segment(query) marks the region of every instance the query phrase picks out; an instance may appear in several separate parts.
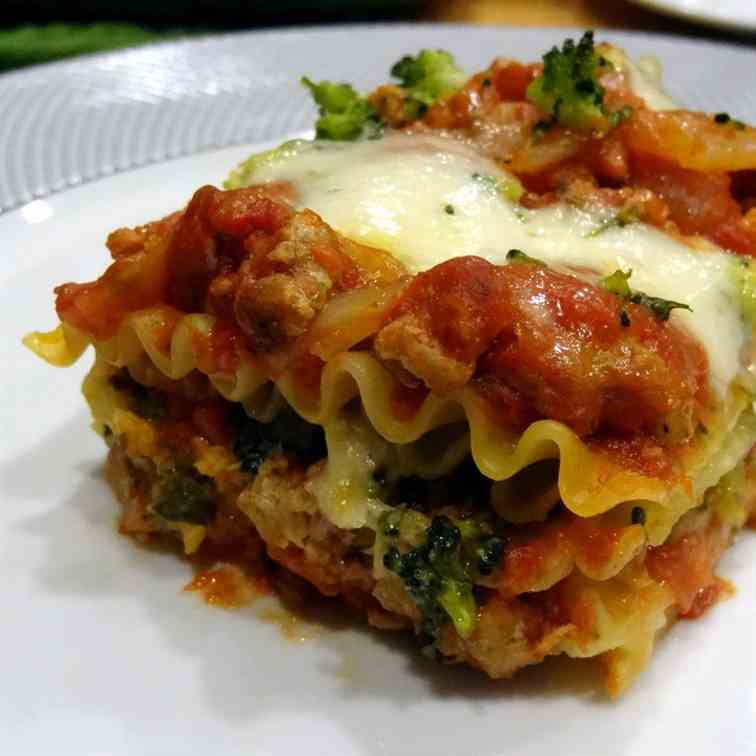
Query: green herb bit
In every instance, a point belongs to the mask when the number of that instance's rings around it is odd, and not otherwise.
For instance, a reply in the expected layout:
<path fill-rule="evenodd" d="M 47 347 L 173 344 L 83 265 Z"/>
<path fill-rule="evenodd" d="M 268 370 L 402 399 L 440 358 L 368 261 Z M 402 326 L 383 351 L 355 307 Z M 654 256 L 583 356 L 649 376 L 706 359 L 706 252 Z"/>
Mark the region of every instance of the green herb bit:
<path fill-rule="evenodd" d="M 319 117 L 316 123 L 316 136 L 320 139 L 343 141 L 352 141 L 364 136 L 371 137 L 380 131 L 381 124 L 376 112 L 365 97 L 356 92 L 351 85 L 344 83 L 335 83 L 327 81 L 316 83 L 303 76 L 301 81 L 310 91 L 319 109 Z"/>
<path fill-rule="evenodd" d="M 600 284 L 606 289 L 617 296 L 629 302 L 647 308 L 658 321 L 668 321 L 672 309 L 684 309 L 692 312 L 691 308 L 686 304 L 651 296 L 639 291 L 632 290 L 628 282 L 633 270 L 625 272 L 619 269 L 609 276 L 601 279 Z"/>
<path fill-rule="evenodd" d="M 593 238 L 612 228 L 623 228 L 633 223 L 638 221 L 637 215 L 629 209 L 624 208 L 616 214 L 598 223 L 592 230 L 585 234 L 585 238 Z"/>
<path fill-rule="evenodd" d="M 525 191 L 523 185 L 516 176 L 507 176 L 500 179 L 496 185 L 496 189 L 499 194 L 512 203 L 518 203 Z"/>
<path fill-rule="evenodd" d="M 646 522 L 646 512 L 644 508 L 639 506 L 634 506 L 631 511 L 631 523 L 634 525 L 644 525 Z"/>
<path fill-rule="evenodd" d="M 626 273 L 619 268 L 614 273 L 602 279 L 600 283 L 603 287 L 612 293 L 622 298 L 629 300 L 632 294 L 628 281 L 633 272 L 630 268 Z"/>
<path fill-rule="evenodd" d="M 506 258 L 509 263 L 519 263 L 528 264 L 540 267 L 547 267 L 546 263 L 536 258 L 530 256 L 518 249 L 510 249 L 507 253 Z"/>
<path fill-rule="evenodd" d="M 454 215 L 455 213 L 455 209 L 453 205 L 451 204 L 446 204 L 444 208 L 445 213 L 449 215 Z"/>
<path fill-rule="evenodd" d="M 481 174 L 476 172 L 471 175 L 473 180 L 479 183 L 492 191 L 497 191 L 497 187 L 499 179 L 495 176 L 487 174 Z"/>
<path fill-rule="evenodd" d="M 476 172 L 471 175 L 473 180 L 480 184 L 491 192 L 497 194 L 510 202 L 517 203 L 524 193 L 524 187 L 516 176 L 505 176 L 499 177 L 488 174 L 481 174 Z"/>
<path fill-rule="evenodd" d="M 619 109 L 619 110 L 608 113 L 608 118 L 610 127 L 613 128 L 628 120 L 632 117 L 633 111 L 632 107 L 626 105 Z"/>
<path fill-rule="evenodd" d="M 737 130 L 741 130 L 745 128 L 745 125 L 742 121 L 734 119 L 726 112 L 721 112 L 713 115 L 713 120 L 720 125 L 731 125 Z"/>
<path fill-rule="evenodd" d="M 672 309 L 683 309 L 692 312 L 691 307 L 687 304 L 661 298 L 649 296 L 641 292 L 635 292 L 631 298 L 630 302 L 642 306 L 651 311 L 656 319 L 662 321 L 668 321 Z"/>
<path fill-rule="evenodd" d="M 539 142 L 556 122 L 556 118 L 552 117 L 546 119 L 542 119 L 536 122 L 533 128 L 532 135 L 533 142 Z"/>

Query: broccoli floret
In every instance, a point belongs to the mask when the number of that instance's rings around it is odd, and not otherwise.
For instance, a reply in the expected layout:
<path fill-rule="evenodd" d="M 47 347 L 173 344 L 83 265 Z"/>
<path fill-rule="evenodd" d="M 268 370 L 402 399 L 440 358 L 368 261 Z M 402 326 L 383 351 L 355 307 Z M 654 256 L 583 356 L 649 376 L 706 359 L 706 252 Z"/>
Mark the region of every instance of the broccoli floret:
<path fill-rule="evenodd" d="M 191 470 L 182 471 L 176 470 L 161 480 L 159 484 L 154 510 L 166 520 L 205 525 L 215 516 L 214 485 L 211 479 Z"/>
<path fill-rule="evenodd" d="M 618 269 L 609 276 L 601 279 L 600 284 L 615 295 L 634 304 L 642 306 L 649 310 L 658 321 L 668 321 L 672 309 L 683 309 L 692 311 L 689 305 L 674 301 L 651 296 L 639 291 L 633 290 L 628 283 L 632 270 L 625 272 Z"/>
<path fill-rule="evenodd" d="M 288 408 L 282 409 L 270 423 L 262 423 L 250 417 L 240 405 L 235 411 L 231 419 L 235 432 L 233 450 L 240 462 L 241 470 L 250 473 L 255 473 L 269 455 L 275 452 L 284 452 L 295 456 L 301 464 L 308 465 L 326 455 L 326 447 L 323 429 L 319 426 L 308 423 Z"/>
<path fill-rule="evenodd" d="M 610 64 L 595 53 L 592 32 L 586 32 L 576 46 L 572 39 L 567 39 L 560 50 L 555 47 L 543 56 L 543 71 L 527 88 L 526 97 L 544 112 L 552 116 L 564 126 L 580 131 L 591 131 L 595 129 L 605 129 L 611 125 L 610 118 L 604 107 L 604 90 L 598 81 L 597 75 L 601 68 Z"/>
<path fill-rule="evenodd" d="M 444 50 L 422 50 L 416 57 L 405 56 L 392 66 L 391 75 L 399 80 L 407 96 L 405 107 L 406 118 L 412 119 L 422 115 L 425 109 L 441 98 L 454 93 L 462 87 L 467 79 L 467 75 L 457 66 L 452 55 Z"/>
<path fill-rule="evenodd" d="M 361 95 L 349 84 L 324 81 L 316 83 L 305 77 L 300 80 L 310 91 L 319 109 L 319 117 L 316 123 L 316 136 L 320 139 L 347 141 L 355 140 L 362 136 L 375 136 L 380 130 L 380 123 L 377 113 L 365 97 Z"/>
<path fill-rule="evenodd" d="M 473 591 L 474 579 L 479 575 L 490 575 L 499 564 L 504 550 L 504 541 L 492 535 L 489 526 L 469 520 L 453 521 L 445 516 L 435 516 L 426 531 L 422 544 L 403 554 L 394 546 L 384 554 L 384 566 L 399 576 L 422 614 L 422 634 L 433 642 L 443 624 L 451 620 L 458 634 L 464 638 L 469 637 L 476 627 L 478 610 Z M 390 537 L 397 537 L 401 524 L 388 517 L 384 526 Z"/>

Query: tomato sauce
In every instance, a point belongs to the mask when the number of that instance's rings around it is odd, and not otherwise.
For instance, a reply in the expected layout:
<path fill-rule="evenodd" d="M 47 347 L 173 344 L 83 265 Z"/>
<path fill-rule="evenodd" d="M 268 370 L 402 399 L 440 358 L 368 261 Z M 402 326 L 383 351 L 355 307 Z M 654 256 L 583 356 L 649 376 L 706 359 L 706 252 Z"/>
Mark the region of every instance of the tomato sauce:
<path fill-rule="evenodd" d="M 526 637 L 531 645 L 535 645 L 545 637 L 548 633 L 556 628 L 573 625 L 579 643 L 586 642 L 592 638 L 597 619 L 595 608 L 588 597 L 577 594 L 571 589 L 570 582 L 567 578 L 547 590 L 525 595 L 519 599 L 529 608 L 524 630 Z"/>
<path fill-rule="evenodd" d="M 202 311 L 206 291 L 211 279 L 230 264 L 219 257 L 219 246 L 229 249 L 229 245 L 218 245 L 221 234 L 226 239 L 241 239 L 255 231 L 274 234 L 294 213 L 284 200 L 288 191 L 285 185 L 274 185 L 223 192 L 207 185 L 197 191 L 184 212 L 141 228 L 131 234 L 118 233 L 111 236 L 110 241 L 115 259 L 106 272 L 94 282 L 82 284 L 65 284 L 56 288 L 56 307 L 60 318 L 102 341 L 113 335 L 124 316 L 131 312 L 165 302 L 183 312 Z"/>
<path fill-rule="evenodd" d="M 504 596 L 515 596 L 530 589 L 537 582 L 549 559 L 555 558 L 569 548 L 564 531 L 561 527 L 538 527 L 533 537 L 528 538 L 507 548 L 505 554 L 504 565 L 500 572 L 501 580 L 500 589 Z"/>
<path fill-rule="evenodd" d="M 501 101 L 522 101 L 526 99 L 526 91 L 528 86 L 537 75 L 542 67 L 539 63 L 526 65 L 514 62 L 500 66 L 495 66 L 492 78 L 497 95 Z"/>
<path fill-rule="evenodd" d="M 526 263 L 496 266 L 478 257 L 458 257 L 417 275 L 387 317 L 387 323 L 408 316 L 438 344 L 439 351 L 463 362 L 477 362 L 475 383 L 501 419 L 512 416 L 516 429 L 540 416 L 564 421 L 582 436 L 602 429 L 628 434 L 649 431 L 666 418 L 680 416 L 688 426 L 695 409 L 708 396 L 707 363 L 703 349 L 675 327 L 657 320 L 646 308 L 624 302 L 611 292 L 539 265 Z"/>
<path fill-rule="evenodd" d="M 698 617 L 709 607 L 719 599 L 723 591 L 723 583 L 713 575 L 714 565 L 725 545 L 718 536 L 717 523 L 715 520 L 706 531 L 697 531 L 687 534 L 675 541 L 648 550 L 646 562 L 650 574 L 657 580 L 668 585 L 672 592 L 681 616 L 692 619 Z"/>
<path fill-rule="evenodd" d="M 697 592 L 689 609 L 680 615 L 684 619 L 696 619 L 700 617 L 710 608 L 720 600 L 727 591 L 727 586 L 725 582 L 716 577 L 714 582 L 701 589 Z"/>
<path fill-rule="evenodd" d="M 192 373 L 179 382 L 170 382 L 163 386 L 165 406 L 164 415 L 152 421 L 158 433 L 160 445 L 173 450 L 182 455 L 191 456 L 192 443 L 198 437 L 206 439 L 210 444 L 227 446 L 231 444 L 233 434 L 228 419 L 228 412 L 231 405 L 223 399 L 210 395 L 206 379 L 198 373 Z M 193 377 L 204 379 L 194 381 Z"/>
<path fill-rule="evenodd" d="M 291 374 L 293 375 L 296 385 L 300 389 L 312 399 L 318 399 L 320 392 L 321 380 L 322 372 L 325 366 L 325 362 L 318 357 L 309 353 L 305 353 L 297 356 L 290 367 Z"/>
<path fill-rule="evenodd" d="M 675 451 L 660 445 L 659 440 L 656 436 L 649 434 L 637 434 L 630 437 L 614 437 L 607 435 L 598 435 L 586 440 L 587 445 L 592 449 L 615 461 L 617 465 L 625 469 L 632 470 L 646 476 L 659 478 L 670 481 L 678 474 L 677 455 Z"/>
<path fill-rule="evenodd" d="M 158 349 L 166 354 L 170 352 L 172 337 L 178 323 L 184 315 L 170 307 L 160 307 L 160 314 L 162 322 L 152 331 L 153 342 Z"/>
<path fill-rule="evenodd" d="M 529 118 L 516 155 L 494 152 L 490 156 L 501 161 L 523 181 L 530 194 L 522 199 L 526 207 L 540 207 L 565 198 L 573 181 L 582 180 L 594 185 L 598 200 L 603 187 L 640 186 L 653 190 L 655 197 L 667 206 L 667 211 L 646 220 L 666 231 L 667 223 L 662 216 L 669 215 L 679 233 L 704 236 L 735 253 L 756 256 L 756 235 L 743 220 L 743 212 L 756 195 L 752 183 L 739 181 L 735 191 L 730 183 L 741 167 L 750 167 L 754 130 L 737 125 L 716 123 L 709 115 L 684 111 L 660 112 L 649 109 L 643 99 L 631 91 L 625 73 L 612 69 L 599 76 L 604 92 L 603 103 L 607 112 L 627 112 L 628 118 L 617 127 L 587 136 L 566 131 L 546 113 L 540 113 L 527 99 L 528 85 L 541 73 L 542 65 L 497 60 L 489 69 L 472 77 L 461 91 L 432 105 L 421 119 L 423 124 L 434 129 L 464 130 L 473 141 L 487 131 L 521 130 L 523 126 L 510 114 L 507 119 L 497 107 L 497 103 L 522 105 L 536 111 L 535 117 Z M 480 143 L 484 150 L 489 148 L 484 136 Z M 746 187 L 745 196 L 737 196 L 742 186 Z M 536 132 L 536 122 L 546 129 Z M 562 144 L 554 150 L 549 144 Z"/>
<path fill-rule="evenodd" d="M 60 319 L 91 335 L 98 340 L 104 341 L 114 335 L 124 317 L 132 312 L 161 303 L 166 277 L 164 250 L 159 248 L 148 253 L 142 252 L 117 258 L 97 281 L 83 284 L 69 283 L 56 287 L 56 309 Z"/>
<path fill-rule="evenodd" d="M 427 388 L 423 385 L 413 387 L 407 386 L 401 383 L 396 383 L 391 391 L 390 397 L 390 404 L 392 412 L 396 418 L 408 423 L 417 413 L 430 393 Z"/>
<path fill-rule="evenodd" d="M 612 560 L 617 551 L 620 541 L 626 530 L 626 527 L 615 527 L 602 523 L 598 523 L 590 519 L 575 517 L 569 529 L 569 537 L 574 547 L 592 569 L 598 571 Z"/>
<path fill-rule="evenodd" d="M 669 465 L 655 451 L 653 439 L 676 441 L 690 437 L 698 409 L 708 401 L 708 368 L 704 352 L 677 328 L 589 283 L 535 265 L 494 266 L 477 257 L 458 257 L 414 277 L 385 322 L 409 316 L 441 354 L 463 364 L 455 374 L 469 380 L 499 422 L 517 430 L 544 416 L 564 422 L 580 435 L 615 439 L 605 447 L 649 474 L 664 474 Z M 219 317 L 208 338 L 197 334 L 195 348 L 202 371 L 233 373 L 250 354 L 268 366 L 271 377 L 279 377 L 308 335 L 304 332 L 328 297 L 371 281 L 370 268 L 351 256 L 340 237 L 310 212 L 306 249 L 290 254 L 307 260 L 300 267 L 270 254 L 285 239 L 288 224 L 305 216 L 293 210 L 294 186 L 282 183 L 224 191 L 206 185 L 197 191 L 184 211 L 149 226 L 115 231 L 108 240 L 115 261 L 98 281 L 57 287 L 57 307 L 60 318 L 101 340 L 113 335 L 124 316 L 137 309 L 167 303 L 175 312 L 208 311 Z M 518 132 L 510 153 L 495 154 L 526 183 L 525 204 L 533 208 L 569 197 L 616 207 L 632 206 L 644 220 L 674 233 L 705 236 L 742 254 L 756 253 L 756 234 L 743 219 L 743 210 L 753 199 L 753 172 L 728 170 L 727 154 L 748 137 L 703 115 L 650 112 L 617 70 L 601 74 L 608 109 L 633 108 L 628 120 L 604 133 L 580 134 L 553 122 L 543 134 L 533 131 L 536 121 L 547 118 L 527 98 L 527 87 L 543 68 L 497 60 L 489 69 L 473 76 L 461 91 L 434 104 L 424 114 L 419 129 L 466 129 L 484 152 L 501 141 L 485 141 L 486 130 Z M 299 383 L 314 396 L 318 389 L 322 362 L 297 357 L 292 368 Z M 421 392 L 403 392 L 391 400 L 397 416 L 411 417 L 421 402 Z M 331 286 L 323 296 L 306 273 L 310 264 L 328 277 Z M 172 332 L 168 322 L 154 334 L 158 345 L 167 350 Z M 263 290 L 255 285 L 265 276 L 286 278 Z M 250 294 L 242 309 L 237 295 L 243 290 Z M 686 150 L 691 144 L 702 147 L 695 155 Z M 261 289 L 270 297 L 259 308 Z"/>
<path fill-rule="evenodd" d="M 235 323 L 219 320 L 212 326 L 207 343 L 210 361 L 214 368 L 213 372 L 217 371 L 230 374 L 236 371 L 241 361 L 241 356 L 245 343 L 243 334 Z"/>
<path fill-rule="evenodd" d="M 240 568 L 229 565 L 225 565 L 201 572 L 195 576 L 193 580 L 185 586 L 184 590 L 190 592 L 199 592 L 207 604 L 225 608 L 237 608 L 248 604 L 255 599 L 258 595 L 253 582 L 247 578 Z"/>
<path fill-rule="evenodd" d="M 571 565 L 577 555 L 583 564 L 598 572 L 615 558 L 621 539 L 631 525 L 621 526 L 613 525 L 594 518 L 581 518 L 570 513 L 564 513 L 545 522 L 517 527 L 512 543 L 506 549 L 503 568 L 499 571 L 499 591 L 506 596 L 514 596 L 530 591 L 558 566 L 567 563 Z"/>
<path fill-rule="evenodd" d="M 312 248 L 313 258 L 329 275 L 339 289 L 345 290 L 352 289 L 367 283 L 358 265 L 350 257 L 334 247 L 319 245 Z"/>

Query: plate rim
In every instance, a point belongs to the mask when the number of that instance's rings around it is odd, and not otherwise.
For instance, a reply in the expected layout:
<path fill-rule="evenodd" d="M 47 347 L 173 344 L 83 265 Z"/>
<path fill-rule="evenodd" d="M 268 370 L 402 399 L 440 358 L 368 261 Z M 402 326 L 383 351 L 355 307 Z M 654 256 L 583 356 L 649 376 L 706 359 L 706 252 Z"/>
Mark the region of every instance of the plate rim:
<path fill-rule="evenodd" d="M 667 31 L 606 27 L 594 27 L 550 25 L 524 25 L 501 23 L 492 24 L 449 21 L 390 21 L 368 22 L 359 21 L 333 24 L 310 24 L 282 27 L 269 27 L 204 33 L 161 41 L 157 40 L 115 50 L 83 53 L 69 58 L 36 63 L 20 68 L 0 72 L 0 87 L 10 81 L 36 77 L 41 73 L 84 66 L 88 63 L 101 61 L 107 62 L 128 57 L 149 49 L 164 49 L 196 46 L 213 42 L 244 37 L 290 37 L 365 31 L 378 32 L 445 29 L 460 32 L 489 32 L 495 30 L 534 32 L 558 32 L 566 37 L 591 30 L 597 35 L 612 35 L 719 48 L 736 46 L 745 52 L 752 51 L 756 56 L 756 50 L 747 42 L 736 38 L 730 39 L 699 38 L 692 34 L 676 33 Z M 668 0 L 630 0 L 650 8 L 668 4 Z"/>
<path fill-rule="evenodd" d="M 735 19 L 715 13 L 708 13 L 704 11 L 688 10 L 679 6 L 675 0 L 630 0 L 635 4 L 656 13 L 701 25 L 711 29 L 718 29 L 733 33 L 750 34 L 756 34 L 756 15 L 753 21 L 747 21 L 743 23 Z M 744 40 L 733 39 L 732 42 L 736 43 L 747 44 Z M 712 7 L 716 8 L 715 3 Z"/>
<path fill-rule="evenodd" d="M 149 51 L 188 51 L 240 39 L 290 40 L 297 37 L 318 38 L 333 35 L 406 33 L 411 32 L 428 33 L 441 30 L 457 35 L 490 34 L 497 31 L 505 33 L 547 34 L 563 38 L 578 35 L 585 31 L 584 27 L 544 25 L 522 27 L 509 24 L 492 25 L 452 22 L 361 21 L 341 24 L 313 24 L 298 26 L 232 30 L 153 42 L 113 51 L 89 53 L 68 59 L 45 62 L 17 70 L 0 73 L 0 92 L 43 80 L 52 73 L 75 75 L 96 66 L 108 67 L 122 63 L 136 62 Z M 32 186 L 30 181 L 21 180 L 28 186 L 10 193 L 9 199 L 0 204 L 0 218 L 32 201 L 49 198 L 67 190 L 111 176 L 193 154 L 201 154 L 224 148 L 268 140 L 260 139 L 232 138 L 171 153 L 162 153 L 139 160 L 129 155 L 126 163 L 107 167 L 99 165 L 86 176 L 69 173 L 56 182 L 45 176 L 41 186 Z M 740 53 L 752 53 L 756 62 L 756 50 L 741 40 L 700 39 L 690 35 L 632 29 L 596 28 L 597 36 L 647 43 L 651 55 L 656 43 L 723 51 L 734 48 Z M 13 154 L 19 141 L 19 135 L 0 143 L 0 153 Z M 9 186 L 11 181 L 6 181 L 9 161 L 2 161 L 0 180 Z M 631 0 L 651 8 L 658 0 Z M 184 93 L 175 100 L 186 103 L 188 97 Z M 290 132 L 283 128 L 280 134 L 283 138 Z"/>

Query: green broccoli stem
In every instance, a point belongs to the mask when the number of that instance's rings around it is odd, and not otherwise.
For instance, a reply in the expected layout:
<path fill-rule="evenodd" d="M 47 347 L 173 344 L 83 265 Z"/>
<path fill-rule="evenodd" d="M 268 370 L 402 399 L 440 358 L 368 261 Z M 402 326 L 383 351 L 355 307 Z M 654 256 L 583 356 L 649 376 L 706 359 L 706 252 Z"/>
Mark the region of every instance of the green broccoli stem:
<path fill-rule="evenodd" d="M 478 619 L 478 608 L 474 593 L 474 584 L 479 577 L 491 575 L 500 563 L 504 550 L 504 541 L 495 536 L 487 524 L 470 519 L 454 521 L 445 516 L 436 516 L 432 520 L 420 545 L 403 553 L 396 547 L 390 548 L 384 556 L 384 566 L 399 577 L 423 616 L 420 628 L 423 635 L 434 641 L 445 624 L 450 620 L 459 637 L 468 638 L 474 632 Z M 395 510 L 386 515 L 381 525 L 382 531 L 388 538 L 400 538 L 402 523 Z"/>
<path fill-rule="evenodd" d="M 543 72 L 528 85 L 526 97 L 542 111 L 565 127 L 582 132 L 607 131 L 629 117 L 631 113 L 627 107 L 613 113 L 607 110 L 604 103 L 604 89 L 599 82 L 599 73 L 611 67 L 610 62 L 595 53 L 593 33 L 588 30 L 576 45 L 572 39 L 567 39 L 561 49 L 555 47 L 543 56 Z"/>
<path fill-rule="evenodd" d="M 428 107 L 439 100 L 460 90 L 468 77 L 456 64 L 451 54 L 443 50 L 423 50 L 416 56 L 405 56 L 392 66 L 391 75 L 399 80 L 406 96 L 405 109 L 405 116 L 409 121 L 420 117 Z"/>
<path fill-rule="evenodd" d="M 374 136 L 379 132 L 381 125 L 376 113 L 366 98 L 362 96 L 349 84 L 324 81 L 316 83 L 303 76 L 300 82 L 309 89 L 319 110 L 319 117 L 315 124 L 317 138 L 322 139 L 342 141 L 352 141 L 364 136 Z"/>

